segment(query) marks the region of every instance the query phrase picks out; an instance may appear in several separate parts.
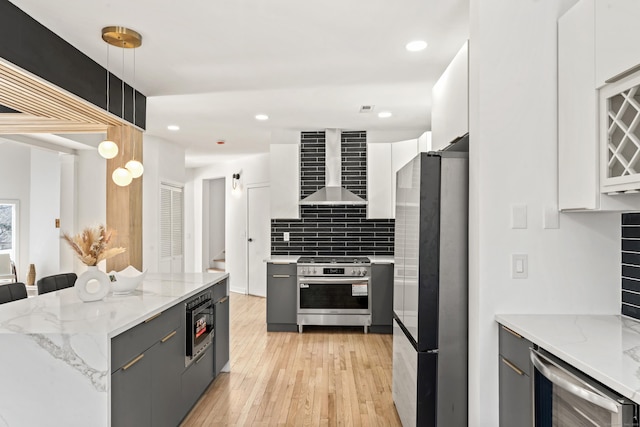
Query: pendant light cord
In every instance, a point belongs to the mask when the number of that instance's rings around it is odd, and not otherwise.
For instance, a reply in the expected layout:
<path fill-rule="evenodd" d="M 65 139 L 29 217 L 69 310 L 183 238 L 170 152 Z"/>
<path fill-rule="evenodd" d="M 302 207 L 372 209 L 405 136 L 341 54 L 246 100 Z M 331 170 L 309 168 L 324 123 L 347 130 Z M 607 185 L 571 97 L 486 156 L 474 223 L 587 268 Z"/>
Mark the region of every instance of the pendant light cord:
<path fill-rule="evenodd" d="M 136 122 L 136 91 L 135 87 L 136 81 L 136 58 L 135 47 L 131 50 L 133 50 L 133 84 L 132 88 L 133 96 L 133 124 L 135 128 Z M 136 139 L 134 133 L 134 128 L 131 132 L 133 142 L 133 146 L 132 159 L 135 160 L 136 150 Z"/>
<path fill-rule="evenodd" d="M 121 125 L 121 143 L 122 147 L 121 160 L 124 166 L 124 138 L 125 104 L 125 78 L 124 80 L 125 74 L 125 42 L 123 39 L 122 52 L 122 77 L 121 81 L 122 95 L 122 119 L 123 123 Z"/>

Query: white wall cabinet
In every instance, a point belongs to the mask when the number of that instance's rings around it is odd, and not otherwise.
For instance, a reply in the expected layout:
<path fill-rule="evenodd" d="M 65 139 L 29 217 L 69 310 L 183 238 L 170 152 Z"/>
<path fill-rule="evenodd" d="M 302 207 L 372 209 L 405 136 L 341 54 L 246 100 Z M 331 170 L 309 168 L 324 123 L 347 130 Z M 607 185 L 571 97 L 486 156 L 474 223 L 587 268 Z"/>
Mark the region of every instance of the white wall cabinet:
<path fill-rule="evenodd" d="M 564 211 L 579 210 L 619 210 L 638 209 L 640 198 L 636 196 L 614 196 L 602 194 L 600 185 L 601 141 L 606 145 L 606 139 L 602 140 L 599 134 L 599 124 L 598 91 L 596 87 L 597 58 L 596 41 L 596 15 L 598 11 L 595 0 L 581 0 L 558 20 L 558 159 L 559 209 Z"/>
<path fill-rule="evenodd" d="M 300 213 L 299 201 L 300 195 L 300 148 L 298 144 L 270 144 L 270 185 L 271 189 L 270 206 L 271 218 L 276 219 L 300 219 Z"/>
<path fill-rule="evenodd" d="M 595 4 L 595 21 L 596 79 L 598 89 L 606 84 L 608 80 L 614 79 L 621 74 L 640 65 L 640 50 L 638 46 L 638 21 L 640 17 L 640 0 L 597 0 Z"/>
<path fill-rule="evenodd" d="M 469 78 L 468 65 L 468 42 L 466 42 L 433 87 L 432 94 L 432 108 L 431 125 L 433 150 L 438 150 L 443 148 L 454 139 L 467 133 L 468 129 L 469 89 L 468 82 Z"/>
<path fill-rule="evenodd" d="M 429 150 L 429 135 L 426 131 L 421 137 L 415 139 L 386 143 L 367 143 L 367 219 L 382 219 L 395 218 L 395 204 L 396 172 L 420 152 Z"/>

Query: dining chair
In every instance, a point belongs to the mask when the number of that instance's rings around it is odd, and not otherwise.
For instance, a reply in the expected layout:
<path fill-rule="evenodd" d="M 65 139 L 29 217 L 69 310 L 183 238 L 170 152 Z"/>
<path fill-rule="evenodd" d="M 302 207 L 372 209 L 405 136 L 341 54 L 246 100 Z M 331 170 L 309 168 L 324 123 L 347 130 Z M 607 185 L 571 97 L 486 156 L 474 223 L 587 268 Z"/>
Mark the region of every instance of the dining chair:
<path fill-rule="evenodd" d="M 3 252 L 0 256 L 0 282 L 10 281 L 13 282 L 17 282 L 17 278 L 15 268 L 9 254 Z"/>
<path fill-rule="evenodd" d="M 0 304 L 2 304 L 14 301 L 21 299 L 27 298 L 27 292 L 25 284 L 20 282 L 12 282 L 14 283 L 0 284 Z"/>
<path fill-rule="evenodd" d="M 75 273 L 64 273 L 55 275 L 43 277 L 37 281 L 38 296 L 42 294 L 56 291 L 62 289 L 74 286 L 77 276 Z"/>

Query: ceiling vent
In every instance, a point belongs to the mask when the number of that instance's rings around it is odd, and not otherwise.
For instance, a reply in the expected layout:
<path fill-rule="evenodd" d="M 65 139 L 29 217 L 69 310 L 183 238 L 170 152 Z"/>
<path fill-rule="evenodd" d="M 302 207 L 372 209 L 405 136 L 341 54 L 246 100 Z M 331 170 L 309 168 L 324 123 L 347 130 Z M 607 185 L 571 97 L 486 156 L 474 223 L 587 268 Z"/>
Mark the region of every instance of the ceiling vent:
<path fill-rule="evenodd" d="M 360 108 L 360 113 L 368 113 L 374 110 L 374 105 L 362 105 Z"/>

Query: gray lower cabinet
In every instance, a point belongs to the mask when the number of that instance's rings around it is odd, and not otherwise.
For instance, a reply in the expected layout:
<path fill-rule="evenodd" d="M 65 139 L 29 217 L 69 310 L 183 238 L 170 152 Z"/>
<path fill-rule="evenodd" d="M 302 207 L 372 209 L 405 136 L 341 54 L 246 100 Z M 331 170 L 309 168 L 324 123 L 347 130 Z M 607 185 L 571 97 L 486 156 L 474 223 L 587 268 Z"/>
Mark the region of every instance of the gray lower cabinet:
<path fill-rule="evenodd" d="M 532 343 L 504 326 L 500 324 L 499 341 L 499 423 L 500 427 L 531 426 L 533 422 L 532 407 L 532 387 L 531 376 L 532 368 L 529 359 L 529 350 L 532 346 Z"/>
<path fill-rule="evenodd" d="M 152 426 L 156 427 L 161 426 L 173 427 L 178 425 L 184 414 L 181 410 L 180 397 L 180 382 L 181 374 L 184 368 L 184 334 L 179 332 L 185 330 L 181 328 L 168 334 L 152 348 L 153 352 L 151 359 L 152 367 L 151 389 L 152 401 Z"/>
<path fill-rule="evenodd" d="M 214 378 L 214 349 L 212 345 L 207 350 L 182 373 L 181 380 L 181 398 L 185 414 L 197 401 L 201 395 Z"/>
<path fill-rule="evenodd" d="M 266 300 L 267 331 L 282 331 L 297 332 L 297 263 L 267 263 L 267 293 Z"/>
<path fill-rule="evenodd" d="M 229 360 L 229 348 L 230 332 L 229 317 L 230 313 L 229 308 L 229 296 L 224 296 L 215 302 L 215 323 L 214 348 L 215 352 L 214 357 L 214 374 L 217 376 L 222 370 Z"/>
<path fill-rule="evenodd" d="M 391 334 L 393 330 L 393 264 L 389 263 L 372 263 L 371 268 L 370 286 L 371 288 L 371 313 L 372 319 L 369 331 L 373 333 L 387 333 Z"/>
<path fill-rule="evenodd" d="M 111 425 L 114 426 L 132 427 L 137 426 L 151 426 L 152 398 L 149 388 L 152 376 L 152 363 L 148 354 L 142 353 L 130 362 L 112 374 L 111 381 L 112 398 L 111 399 Z"/>

